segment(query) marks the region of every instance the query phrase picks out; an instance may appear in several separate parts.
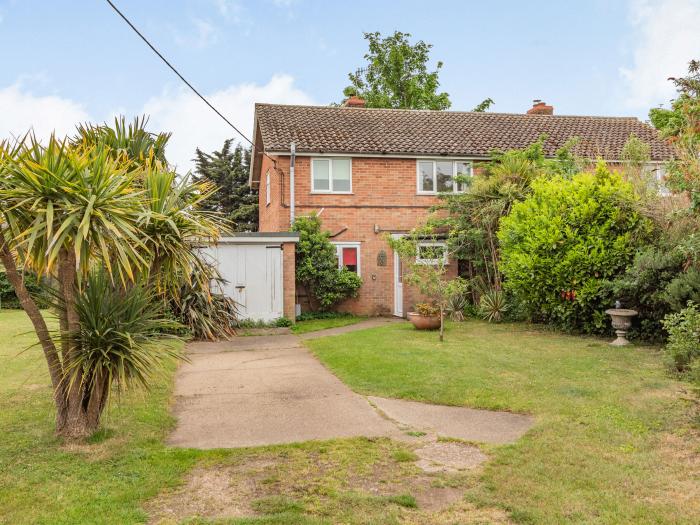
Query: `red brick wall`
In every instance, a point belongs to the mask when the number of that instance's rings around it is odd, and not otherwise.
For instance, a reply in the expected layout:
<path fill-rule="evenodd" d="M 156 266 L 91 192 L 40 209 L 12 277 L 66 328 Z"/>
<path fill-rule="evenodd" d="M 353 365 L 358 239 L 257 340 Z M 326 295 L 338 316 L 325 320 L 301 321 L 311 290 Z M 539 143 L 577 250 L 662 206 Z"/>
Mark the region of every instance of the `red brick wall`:
<path fill-rule="evenodd" d="M 283 310 L 284 316 L 293 321 L 295 320 L 295 306 L 296 302 L 295 295 L 295 243 L 283 243 L 282 247 L 283 251 Z"/>
<path fill-rule="evenodd" d="M 281 176 L 275 168 L 274 164 L 268 157 L 262 156 L 262 162 L 259 189 L 259 231 L 286 231 L 289 227 L 281 229 L 277 226 L 280 224 L 280 215 L 283 209 L 281 205 L 282 189 L 282 183 Z M 266 174 L 269 170 L 271 181 L 271 189 L 270 193 L 271 200 L 270 205 L 266 204 Z"/>
<path fill-rule="evenodd" d="M 297 157 L 295 170 L 296 190 L 296 215 L 302 215 L 321 211 L 322 226 L 333 235 L 331 241 L 360 242 L 360 270 L 363 281 L 358 297 L 346 301 L 338 306 L 337 310 L 368 315 L 392 315 L 394 307 L 394 256 L 385 238 L 390 234 L 406 232 L 425 221 L 431 207 L 439 202 L 436 196 L 416 194 L 416 159 L 352 158 L 352 194 L 347 195 L 311 193 L 310 157 Z M 260 186 L 260 231 L 285 231 L 289 229 L 289 157 L 279 157 L 274 170 L 271 162 L 266 158 L 262 166 Z M 417 293 L 404 285 L 404 314 L 419 299 Z M 265 173 L 269 166 L 272 176 L 272 204 L 266 207 L 265 186 Z M 386 255 L 386 266 L 378 266 L 378 255 L 383 251 Z M 456 261 L 449 265 L 448 274 L 452 277 L 457 274 Z M 285 282 L 289 274 L 285 258 Z"/>

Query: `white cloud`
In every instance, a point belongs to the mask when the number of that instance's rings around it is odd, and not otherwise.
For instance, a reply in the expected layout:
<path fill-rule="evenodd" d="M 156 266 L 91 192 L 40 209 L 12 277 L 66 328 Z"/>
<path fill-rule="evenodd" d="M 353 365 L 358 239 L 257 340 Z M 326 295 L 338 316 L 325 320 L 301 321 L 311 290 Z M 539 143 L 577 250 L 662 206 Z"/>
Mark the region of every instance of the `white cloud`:
<path fill-rule="evenodd" d="M 687 63 L 692 59 L 700 58 L 700 0 L 631 0 L 629 5 L 630 19 L 635 30 L 635 42 L 633 56 L 633 64 L 628 68 L 621 68 L 620 72 L 627 89 L 626 102 L 629 107 L 644 110 L 662 103 L 666 103 L 674 94 L 674 87 L 667 79 L 671 76 L 681 76 L 687 71 Z"/>
<path fill-rule="evenodd" d="M 245 13 L 244 7 L 236 0 L 215 0 L 216 7 L 220 15 L 226 19 L 238 24 L 242 19 Z"/>
<path fill-rule="evenodd" d="M 193 18 L 190 20 L 195 29 L 184 32 L 178 29 L 172 29 L 173 36 L 177 44 L 184 47 L 195 47 L 201 49 L 206 48 L 217 41 L 219 34 L 218 28 L 208 20 L 197 18 Z"/>
<path fill-rule="evenodd" d="M 0 139 L 23 136 L 28 130 L 33 129 L 38 138 L 47 138 L 53 130 L 60 136 L 73 134 L 77 123 L 89 120 L 89 115 L 82 105 L 69 99 L 53 95 L 43 96 L 37 96 L 26 90 L 20 80 L 13 85 L 0 89 Z"/>
<path fill-rule="evenodd" d="M 207 46 L 215 41 L 217 32 L 215 26 L 206 20 L 196 18 L 192 21 L 196 29 L 196 45 L 201 48 Z"/>
<path fill-rule="evenodd" d="M 244 142 L 240 137 L 192 92 L 183 87 L 175 90 L 167 90 L 146 102 L 140 112 L 150 116 L 149 127 L 150 131 L 169 131 L 173 133 L 167 151 L 168 159 L 178 167 L 178 171 L 185 172 L 194 168 L 192 160 L 197 147 L 207 152 L 220 149 L 225 139 L 233 138 L 237 141 Z M 44 139 L 54 131 L 60 136 L 73 135 L 77 123 L 88 121 L 103 122 L 104 116 L 91 117 L 82 105 L 72 100 L 53 95 L 41 96 L 35 95 L 25 88 L 25 80 L 21 80 L 0 90 L 0 139 L 23 136 L 30 128 L 34 130 L 38 138 Z M 294 85 L 294 77 L 281 74 L 273 76 L 266 84 L 245 83 L 231 86 L 205 95 L 226 117 L 248 137 L 252 135 L 254 104 L 260 102 L 296 104 L 314 104 L 312 98 Z M 123 109 L 112 113 L 124 114 Z M 133 115 L 127 114 L 127 120 Z"/>
<path fill-rule="evenodd" d="M 183 172 L 194 168 L 192 160 L 197 147 L 208 152 L 220 149 L 225 139 L 232 138 L 242 140 L 231 128 L 195 95 L 184 88 L 174 92 L 165 91 L 162 95 L 150 99 L 143 108 L 143 113 L 150 115 L 149 128 L 154 131 L 171 131 L 173 134 L 169 143 L 167 153 L 169 161 L 177 165 L 178 171 Z M 294 78 L 288 75 L 274 75 L 266 85 L 259 85 L 252 83 L 234 85 L 204 96 L 247 136 L 251 137 L 253 124 L 254 104 L 260 102 L 296 104 L 313 104 L 312 98 L 294 85 Z"/>

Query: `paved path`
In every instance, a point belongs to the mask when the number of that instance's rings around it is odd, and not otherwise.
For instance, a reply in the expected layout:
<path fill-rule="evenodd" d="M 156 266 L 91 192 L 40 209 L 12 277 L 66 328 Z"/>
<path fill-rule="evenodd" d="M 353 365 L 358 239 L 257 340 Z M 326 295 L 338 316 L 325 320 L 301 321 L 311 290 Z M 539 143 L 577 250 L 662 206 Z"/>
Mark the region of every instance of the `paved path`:
<path fill-rule="evenodd" d="M 212 343 L 192 343 L 187 348 L 191 361 L 182 365 L 177 372 L 175 390 L 175 412 L 179 422 L 168 442 L 174 446 L 200 448 L 231 448 L 359 436 L 405 436 L 400 428 L 428 429 L 441 435 L 501 443 L 515 439 L 527 429 L 522 416 L 375 398 L 368 399 L 353 392 L 319 362 L 301 343 L 301 337 L 292 335 L 238 337 L 231 341 Z M 382 325 L 393 320 L 371 319 L 358 324 L 305 334 L 303 338 L 321 337 Z M 445 409 L 470 412 L 468 416 L 444 413 Z M 509 417 L 515 418 L 511 424 L 507 423 Z M 380 407 L 382 414 L 371 405 Z"/>
<path fill-rule="evenodd" d="M 391 399 L 369 396 L 369 400 L 388 417 L 414 429 L 447 437 L 458 438 L 463 440 L 498 444 L 513 442 L 525 433 L 534 422 L 531 416 L 486 410 L 479 410 L 461 407 L 438 405 L 395 399 Z"/>

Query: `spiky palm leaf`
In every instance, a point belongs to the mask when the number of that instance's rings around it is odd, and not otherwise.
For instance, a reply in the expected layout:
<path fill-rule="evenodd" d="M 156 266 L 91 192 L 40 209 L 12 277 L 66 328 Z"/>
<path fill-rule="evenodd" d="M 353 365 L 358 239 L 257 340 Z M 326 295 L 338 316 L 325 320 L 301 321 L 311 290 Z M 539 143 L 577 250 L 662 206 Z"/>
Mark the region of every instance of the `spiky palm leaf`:
<path fill-rule="evenodd" d="M 479 303 L 480 312 L 483 318 L 484 319 L 490 322 L 498 322 L 502 321 L 504 316 L 508 310 L 508 306 L 504 292 L 502 290 L 492 289 L 484 292 L 481 296 Z"/>
<path fill-rule="evenodd" d="M 172 133 L 152 133 L 146 130 L 148 120 L 147 116 L 135 117 L 131 124 L 127 124 L 124 116 L 115 117 L 113 127 L 106 124 L 100 125 L 95 125 L 88 123 L 77 125 L 78 134 L 73 139 L 73 143 L 80 148 L 89 148 L 97 146 L 107 146 L 114 157 L 136 163 L 142 166 L 151 165 L 157 162 L 164 166 L 167 164 L 165 156 L 165 148 Z"/>
<path fill-rule="evenodd" d="M 152 256 L 151 273 L 151 281 L 161 294 L 169 291 L 176 296 L 183 281 L 189 282 L 191 275 L 199 279 L 202 288 L 208 288 L 208 278 L 197 248 L 217 239 L 226 222 L 219 213 L 203 211 L 200 204 L 217 189 L 214 185 L 208 182 L 193 182 L 189 176 L 178 178 L 174 172 L 165 171 L 157 168 L 147 169 L 142 180 L 145 194 L 145 209 L 139 228 L 147 240 L 147 245 Z"/>
<path fill-rule="evenodd" d="M 177 296 L 173 296 L 170 302 L 170 308 L 180 321 L 184 325 L 189 329 L 196 340 L 210 340 L 227 339 L 236 334 L 235 329 L 238 323 L 238 314 L 237 303 L 232 299 L 210 289 L 210 282 L 224 283 L 221 278 L 213 267 L 207 265 L 202 271 L 207 275 L 206 284 L 202 286 L 202 279 L 191 279 L 191 283 L 184 283 Z"/>
<path fill-rule="evenodd" d="M 137 226 L 142 209 L 142 195 L 134 189 L 134 181 L 142 172 L 111 157 L 107 148 L 99 147 L 76 149 L 52 135 L 44 147 L 33 135 L 5 168 L 6 175 L 0 189 L 0 200 L 3 204 L 6 218 L 15 238 L 15 245 L 26 253 L 26 263 L 38 273 L 50 273 L 62 249 L 73 249 L 79 268 L 86 274 L 93 260 L 101 260 L 107 268 L 115 270 L 124 280 L 133 279 L 137 269 L 145 265 L 147 258 L 143 256 L 147 249 Z"/>
<path fill-rule="evenodd" d="M 163 316 L 158 302 L 154 301 L 153 295 L 143 283 L 133 284 L 125 288 L 115 282 L 107 272 L 98 267 L 90 272 L 76 305 L 80 320 L 80 331 L 68 336 L 75 342 L 76 354 L 65 369 L 65 380 L 71 384 L 77 382 L 84 388 L 88 389 L 99 382 L 106 386 L 105 394 L 109 395 L 109 386 L 115 386 L 119 392 L 131 386 L 149 387 L 153 375 L 162 369 L 165 361 L 182 357 L 176 346 L 169 344 L 163 340 L 178 338 L 167 333 L 177 328 L 179 324 Z"/>

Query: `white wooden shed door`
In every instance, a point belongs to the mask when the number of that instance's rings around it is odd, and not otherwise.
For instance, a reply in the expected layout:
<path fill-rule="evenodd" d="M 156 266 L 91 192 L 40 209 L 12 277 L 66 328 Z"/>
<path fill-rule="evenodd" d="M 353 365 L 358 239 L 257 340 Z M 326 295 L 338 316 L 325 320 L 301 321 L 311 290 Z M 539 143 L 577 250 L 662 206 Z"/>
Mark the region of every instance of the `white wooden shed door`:
<path fill-rule="evenodd" d="M 271 321 L 283 316 L 282 251 L 280 245 L 250 244 L 232 244 L 221 244 L 214 248 L 209 249 L 217 262 L 220 274 L 227 281 L 223 290 L 226 295 L 233 298 L 238 304 L 240 319 Z"/>

